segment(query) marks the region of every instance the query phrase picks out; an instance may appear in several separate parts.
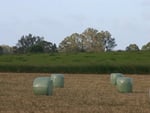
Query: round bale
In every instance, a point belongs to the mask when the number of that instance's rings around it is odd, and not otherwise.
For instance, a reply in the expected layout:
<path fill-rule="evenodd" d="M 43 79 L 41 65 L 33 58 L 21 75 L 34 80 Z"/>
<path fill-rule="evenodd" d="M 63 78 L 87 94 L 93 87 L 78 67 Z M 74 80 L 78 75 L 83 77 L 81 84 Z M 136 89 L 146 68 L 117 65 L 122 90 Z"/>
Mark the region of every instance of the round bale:
<path fill-rule="evenodd" d="M 38 77 L 34 79 L 33 84 L 33 91 L 35 95 L 52 95 L 53 89 L 53 82 L 50 77 Z"/>
<path fill-rule="evenodd" d="M 124 93 L 128 93 L 132 92 L 133 79 L 128 77 L 119 77 L 117 80 L 117 88 L 119 92 Z"/>
<path fill-rule="evenodd" d="M 64 75 L 62 74 L 51 74 L 51 79 L 53 82 L 53 87 L 56 88 L 63 88 L 64 86 Z"/>
<path fill-rule="evenodd" d="M 121 73 L 111 73 L 111 78 L 110 76 L 111 82 L 113 85 L 116 85 L 117 79 L 119 77 L 123 77 L 125 76 Z"/>

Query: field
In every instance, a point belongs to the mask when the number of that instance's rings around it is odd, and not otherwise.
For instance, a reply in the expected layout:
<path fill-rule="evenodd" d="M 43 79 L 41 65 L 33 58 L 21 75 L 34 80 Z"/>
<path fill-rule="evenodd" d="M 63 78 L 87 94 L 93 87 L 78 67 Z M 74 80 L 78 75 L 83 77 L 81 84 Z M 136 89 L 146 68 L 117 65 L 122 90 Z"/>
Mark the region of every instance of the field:
<path fill-rule="evenodd" d="M 141 51 L 137 52 L 112 52 L 92 53 L 71 53 L 65 54 L 61 53 L 51 54 L 24 54 L 4 55 L 0 55 L 0 72 L 18 72 L 43 73 L 50 73 L 48 72 L 57 73 L 85 73 L 92 73 L 98 74 L 96 73 L 102 74 L 106 74 L 114 72 L 128 73 L 133 74 L 149 74 L 150 72 L 150 59 L 149 61 L 150 56 L 150 52 L 148 51 Z"/>
<path fill-rule="evenodd" d="M 33 81 L 36 77 L 43 76 L 50 76 L 50 74 L 32 73 L 0 73 L 0 113 L 150 113 L 150 98 L 149 94 L 150 82 L 150 76 L 146 75 L 125 75 L 134 79 L 133 93 L 122 94 L 117 91 L 115 87 L 110 84 L 110 75 L 88 74 L 65 74 L 65 87 L 61 89 L 54 89 L 53 96 L 35 96 L 32 91 L 32 85 Z"/>

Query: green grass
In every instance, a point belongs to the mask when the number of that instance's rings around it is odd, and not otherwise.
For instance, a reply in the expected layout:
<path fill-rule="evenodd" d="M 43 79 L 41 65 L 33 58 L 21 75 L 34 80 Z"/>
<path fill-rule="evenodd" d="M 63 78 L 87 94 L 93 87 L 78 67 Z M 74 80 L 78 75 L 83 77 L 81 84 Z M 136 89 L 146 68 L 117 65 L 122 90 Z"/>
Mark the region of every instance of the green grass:
<path fill-rule="evenodd" d="M 146 52 L 140 51 L 142 52 L 116 52 L 96 53 L 91 53 L 63 54 L 57 53 L 59 54 L 34 54 L 14 55 L 1 55 L 0 58 L 0 71 L 3 72 L 46 72 L 67 73 L 108 73 L 115 72 L 130 73 L 134 73 L 138 74 L 144 73 L 142 74 L 150 73 L 150 52 Z"/>

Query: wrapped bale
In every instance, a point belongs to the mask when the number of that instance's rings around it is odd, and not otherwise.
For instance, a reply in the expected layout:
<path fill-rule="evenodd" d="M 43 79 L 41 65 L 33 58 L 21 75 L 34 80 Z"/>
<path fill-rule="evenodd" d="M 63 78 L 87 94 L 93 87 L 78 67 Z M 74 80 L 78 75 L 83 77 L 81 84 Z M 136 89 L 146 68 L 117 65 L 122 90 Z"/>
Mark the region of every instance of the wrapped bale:
<path fill-rule="evenodd" d="M 37 77 L 39 78 L 35 78 L 33 82 L 33 91 L 35 95 L 52 95 L 53 89 L 53 83 L 51 82 L 53 82 L 50 77 Z"/>
<path fill-rule="evenodd" d="M 119 92 L 124 93 L 131 93 L 132 92 L 133 80 L 132 78 L 126 77 L 119 77 L 117 80 L 117 88 Z"/>
<path fill-rule="evenodd" d="M 63 88 L 64 86 L 64 75 L 62 74 L 51 74 L 51 79 L 53 82 L 53 87 L 56 88 Z"/>
<path fill-rule="evenodd" d="M 121 73 L 111 73 L 110 77 L 111 81 L 112 84 L 115 85 L 117 84 L 117 78 L 119 77 L 123 77 L 125 76 Z"/>

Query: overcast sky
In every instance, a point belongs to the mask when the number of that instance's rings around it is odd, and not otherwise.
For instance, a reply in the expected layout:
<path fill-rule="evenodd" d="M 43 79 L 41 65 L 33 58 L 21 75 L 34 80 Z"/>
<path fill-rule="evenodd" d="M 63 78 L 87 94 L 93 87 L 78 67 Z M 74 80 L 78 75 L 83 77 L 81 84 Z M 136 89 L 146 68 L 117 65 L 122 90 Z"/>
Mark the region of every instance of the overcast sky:
<path fill-rule="evenodd" d="M 3 44 L 14 46 L 22 35 L 27 35 L 31 33 L 36 36 L 42 36 L 48 41 L 58 44 L 67 36 L 71 35 L 71 34 L 76 32 L 81 33 L 89 27 L 99 30 L 99 31 L 104 30 L 108 30 L 116 40 L 117 45 L 116 49 L 125 49 L 128 45 L 132 43 L 136 43 L 140 47 L 150 41 L 150 0 L 0 0 L 0 45 Z"/>

